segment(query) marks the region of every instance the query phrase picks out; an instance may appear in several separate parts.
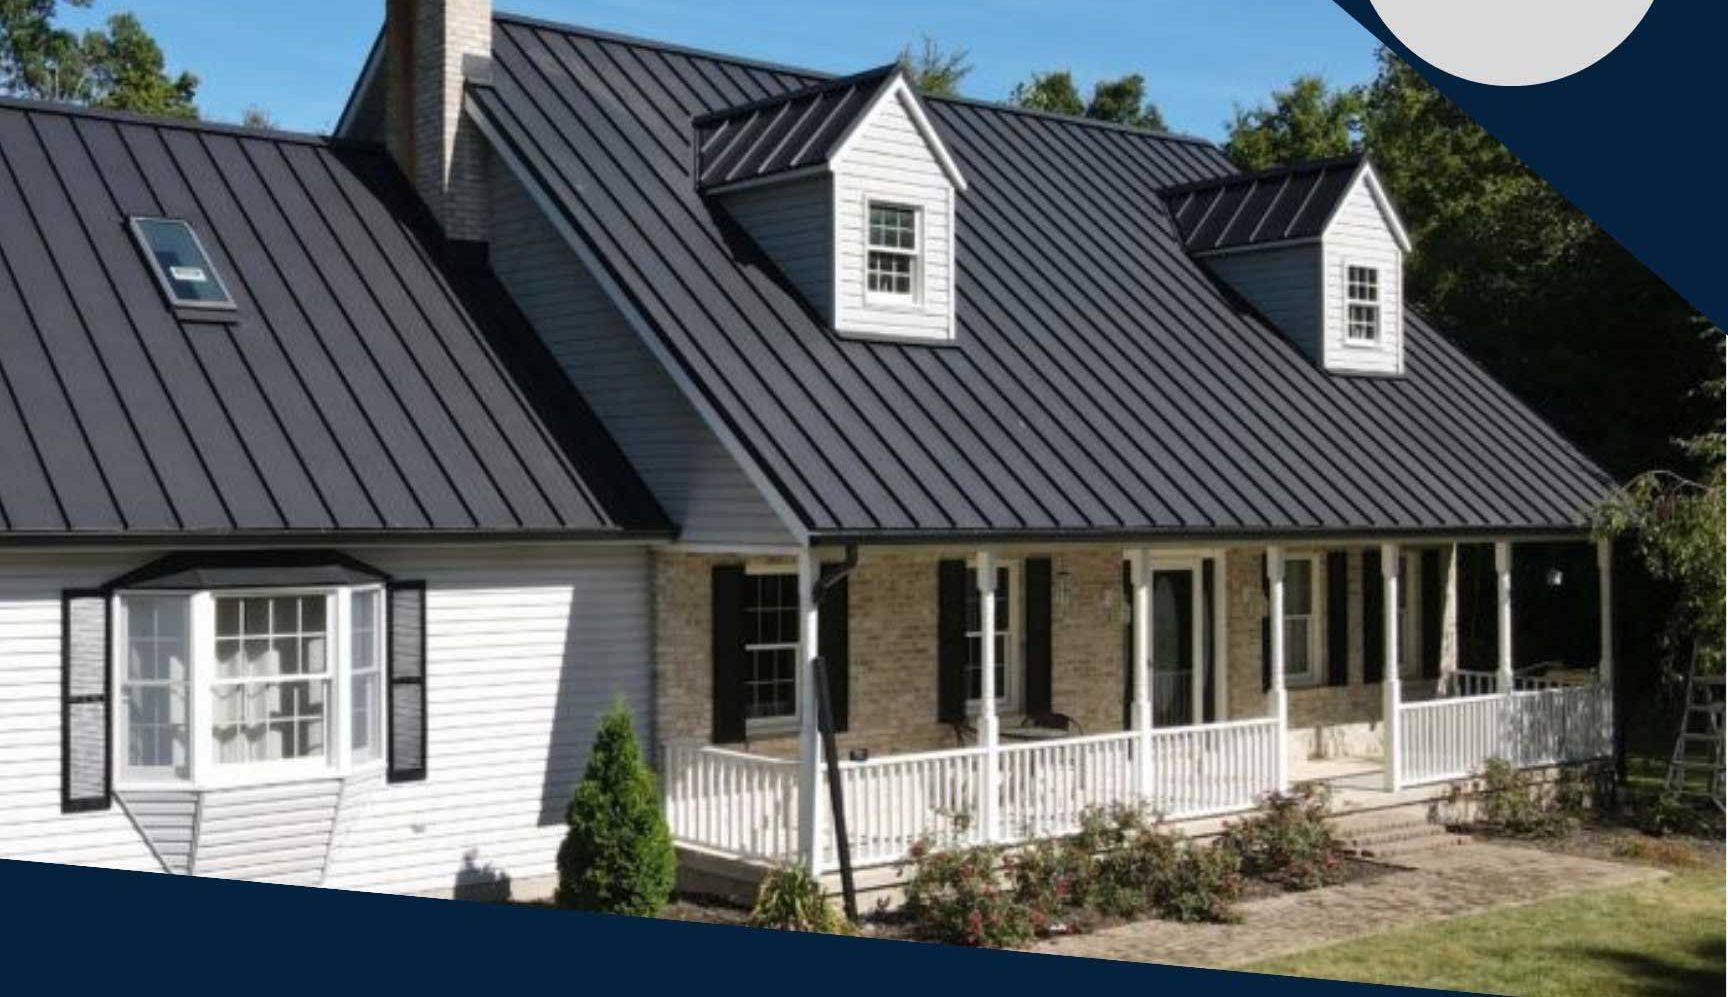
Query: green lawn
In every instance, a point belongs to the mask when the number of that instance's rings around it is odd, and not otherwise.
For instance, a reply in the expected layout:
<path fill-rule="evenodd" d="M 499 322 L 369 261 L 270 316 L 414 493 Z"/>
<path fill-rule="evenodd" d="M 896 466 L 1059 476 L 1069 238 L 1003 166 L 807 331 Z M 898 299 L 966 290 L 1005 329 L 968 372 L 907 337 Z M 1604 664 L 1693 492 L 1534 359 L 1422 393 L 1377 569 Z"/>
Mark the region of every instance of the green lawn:
<path fill-rule="evenodd" d="M 1375 936 L 1252 965 L 1247 969 L 1260 972 L 1537 997 L 1543 995 L 1680 997 L 1695 994 L 1724 994 L 1724 878 L 1719 868 L 1682 870 L 1665 882 L 1586 894 Z"/>

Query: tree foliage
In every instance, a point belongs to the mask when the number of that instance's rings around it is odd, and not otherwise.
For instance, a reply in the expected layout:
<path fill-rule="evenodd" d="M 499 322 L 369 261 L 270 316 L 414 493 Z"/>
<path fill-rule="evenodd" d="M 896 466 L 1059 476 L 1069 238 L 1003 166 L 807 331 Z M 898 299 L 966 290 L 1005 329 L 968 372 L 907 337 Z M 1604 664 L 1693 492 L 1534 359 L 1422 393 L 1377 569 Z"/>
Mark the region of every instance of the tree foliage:
<path fill-rule="evenodd" d="M 1118 78 L 1095 81 L 1090 100 L 1083 99 L 1071 70 L 1063 70 L 1034 73 L 1029 79 L 1015 86 L 1008 100 L 1016 106 L 1052 113 L 1083 117 L 1153 131 L 1165 131 L 1167 127 L 1158 106 L 1147 99 L 1145 81 L 1141 74 L 1129 74 Z"/>
<path fill-rule="evenodd" d="M 1594 511 L 1594 526 L 1599 536 L 1630 538 L 1643 564 L 1653 577 L 1673 585 L 1679 592 L 1663 634 L 1663 648 L 1672 673 L 1676 673 L 1696 655 L 1706 672 L 1721 673 L 1724 661 L 1724 610 L 1725 600 L 1724 553 L 1728 546 L 1724 520 L 1728 499 L 1724 486 L 1724 431 L 1720 424 L 1711 432 L 1680 442 L 1681 449 L 1701 461 L 1705 471 L 1695 479 L 1664 470 L 1646 471 L 1617 490 Z M 1705 393 L 1721 405 L 1723 380 L 1709 383 Z"/>
<path fill-rule="evenodd" d="M 118 13 L 108 17 L 104 28 L 78 33 L 54 26 L 59 6 L 57 0 L 0 0 L 0 90 L 11 96 L 84 104 L 101 108 L 180 117 L 197 117 L 195 98 L 199 78 L 190 73 L 168 76 L 161 48 L 132 13 Z M 66 0 L 67 6 L 88 8 L 93 0 Z"/>
<path fill-rule="evenodd" d="M 1273 92 L 1270 104 L 1248 109 L 1236 108 L 1225 150 L 1236 165 L 1245 170 L 1260 170 L 1281 164 L 1340 156 L 1359 149 L 1364 101 L 1361 87 L 1333 89 L 1318 75 L 1302 75 L 1293 80 L 1290 87 Z"/>
<path fill-rule="evenodd" d="M 932 38 L 924 36 L 917 51 L 911 44 L 905 45 L 896 59 L 909 76 L 915 89 L 922 93 L 940 97 L 959 96 L 960 84 L 974 71 L 967 49 L 945 50 Z"/>
<path fill-rule="evenodd" d="M 556 895 L 558 905 L 588 911 L 654 917 L 668 901 L 675 882 L 676 858 L 662 810 L 656 778 L 645 763 L 636 739 L 628 709 L 619 701 L 602 717 L 584 777 L 574 793 L 565 818 L 569 829 L 557 855 L 559 883 Z"/>

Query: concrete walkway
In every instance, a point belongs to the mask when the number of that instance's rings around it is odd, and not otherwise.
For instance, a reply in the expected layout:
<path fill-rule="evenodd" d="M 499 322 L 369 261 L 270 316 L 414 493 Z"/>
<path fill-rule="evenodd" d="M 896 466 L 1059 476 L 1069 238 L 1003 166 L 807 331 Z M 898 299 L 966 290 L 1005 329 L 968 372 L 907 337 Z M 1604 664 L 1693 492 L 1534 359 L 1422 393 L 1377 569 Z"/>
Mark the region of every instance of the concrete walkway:
<path fill-rule="evenodd" d="M 1037 944 L 1033 952 L 1226 969 L 1363 936 L 1502 907 L 1534 903 L 1581 891 L 1633 885 L 1667 877 L 1661 870 L 1507 845 L 1477 843 L 1399 858 L 1406 871 L 1364 882 L 1310 892 L 1286 894 L 1242 905 L 1243 922 L 1233 925 L 1190 925 L 1164 921 L 1147 921 L 1111 928 L 1094 934 L 1055 939 Z"/>

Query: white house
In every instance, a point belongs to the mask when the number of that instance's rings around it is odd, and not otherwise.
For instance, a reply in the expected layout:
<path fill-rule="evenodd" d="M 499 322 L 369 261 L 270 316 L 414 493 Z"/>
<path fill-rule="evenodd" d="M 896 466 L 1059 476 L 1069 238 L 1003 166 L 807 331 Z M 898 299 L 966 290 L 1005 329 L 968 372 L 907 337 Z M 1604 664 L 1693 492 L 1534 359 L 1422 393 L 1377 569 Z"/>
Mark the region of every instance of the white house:
<path fill-rule="evenodd" d="M 1244 176 L 1210 142 L 917 93 L 894 65 L 841 77 L 497 13 L 484 0 L 390 0 L 384 30 L 332 139 L 7 101 L 0 115 L 0 307 L 0 857 L 441 895 L 542 892 L 598 712 L 621 695 L 655 748 L 675 837 L 691 863 L 832 867 L 815 668 L 827 679 L 852 858 L 889 865 L 947 809 L 971 812 L 977 837 L 1008 842 L 1067 831 L 1086 805 L 1139 799 L 1178 820 L 1229 814 L 1293 780 L 1340 772 L 1387 798 L 1466 775 L 1492 754 L 1542 766 L 1601 757 L 1611 734 L 1611 562 L 1582 526 L 1609 477 L 1403 304 L 1404 225 L 1369 163 L 1357 156 Z"/>

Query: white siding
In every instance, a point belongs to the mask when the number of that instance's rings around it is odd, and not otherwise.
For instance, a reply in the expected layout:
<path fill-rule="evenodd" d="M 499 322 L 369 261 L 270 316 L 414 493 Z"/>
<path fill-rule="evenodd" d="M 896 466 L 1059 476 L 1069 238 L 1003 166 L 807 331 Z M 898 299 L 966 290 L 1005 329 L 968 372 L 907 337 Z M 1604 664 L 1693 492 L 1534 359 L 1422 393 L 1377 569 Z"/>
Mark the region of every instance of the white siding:
<path fill-rule="evenodd" d="M 872 109 L 849 147 L 833 165 L 836 254 L 836 328 L 842 332 L 862 335 L 945 340 L 953 338 L 953 220 L 955 193 L 949 178 L 914 123 L 905 103 L 911 96 L 897 92 Z M 915 306 L 888 307 L 866 303 L 865 292 L 867 203 L 873 199 L 917 207 L 921 215 L 923 285 L 920 299 Z"/>
<path fill-rule="evenodd" d="M 771 506 L 626 321 L 526 191 L 501 164 L 494 164 L 492 268 L 676 525 L 684 542 L 744 545 L 787 545 L 792 538 Z"/>
<path fill-rule="evenodd" d="M 1317 244 L 1219 254 L 1205 258 L 1206 265 L 1221 279 L 1234 289 L 1284 335 L 1293 341 L 1316 363 L 1324 361 L 1321 351 L 1322 308 L 1320 293 L 1321 283 L 1321 249 Z"/>
<path fill-rule="evenodd" d="M 793 286 L 826 323 L 833 324 L 832 296 L 833 272 L 832 180 L 826 175 L 755 187 L 725 195 L 720 201 L 727 212 L 786 276 Z"/>
<path fill-rule="evenodd" d="M 1353 186 L 1323 237 L 1325 308 L 1324 365 L 1331 371 L 1388 374 L 1403 373 L 1402 265 L 1404 256 L 1368 186 L 1364 172 Z M 1375 267 L 1379 270 L 1382 328 L 1380 344 L 1366 346 L 1346 343 L 1345 272 L 1350 265 Z"/>
<path fill-rule="evenodd" d="M 166 790 L 162 791 L 131 791 L 115 794 L 117 800 L 136 825 L 167 871 L 181 873 L 190 872 L 199 804 L 199 794 L 189 790 Z"/>
<path fill-rule="evenodd" d="M 386 785 L 381 774 L 203 793 L 193 865 L 195 872 L 383 891 L 450 894 L 508 881 L 532 892 L 554 872 L 564 807 L 583 769 L 598 715 L 619 695 L 633 707 L 645 745 L 652 743 L 651 574 L 648 550 L 632 546 L 597 547 L 353 549 L 347 552 L 398 576 L 427 581 L 428 776 L 423 782 Z M 122 807 L 82 814 L 60 814 L 60 591 L 97 585 L 156 556 L 160 552 L 121 557 L 68 553 L 0 556 L 0 857 L 155 871 L 163 869 Z M 168 842 L 171 857 L 187 854 L 184 808 L 154 791 L 141 822 Z"/>

